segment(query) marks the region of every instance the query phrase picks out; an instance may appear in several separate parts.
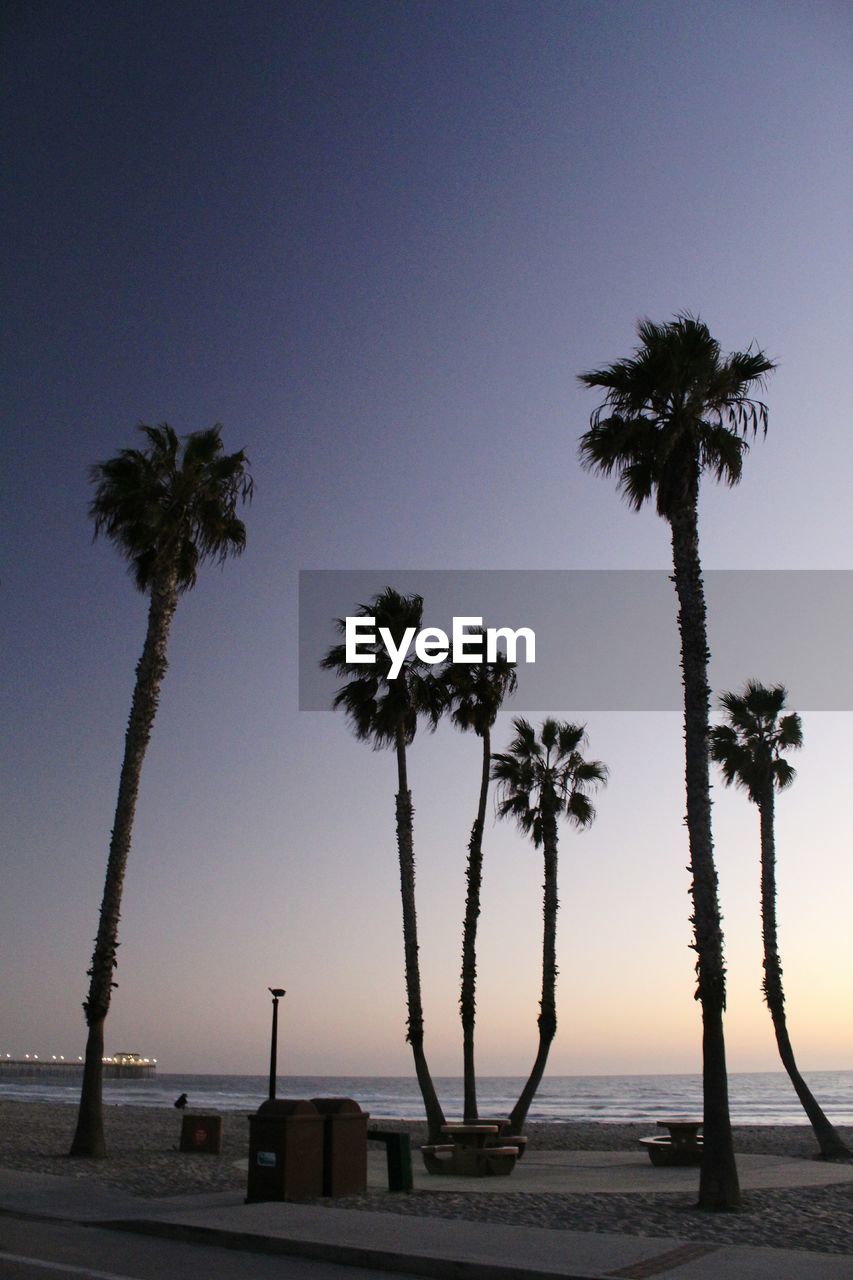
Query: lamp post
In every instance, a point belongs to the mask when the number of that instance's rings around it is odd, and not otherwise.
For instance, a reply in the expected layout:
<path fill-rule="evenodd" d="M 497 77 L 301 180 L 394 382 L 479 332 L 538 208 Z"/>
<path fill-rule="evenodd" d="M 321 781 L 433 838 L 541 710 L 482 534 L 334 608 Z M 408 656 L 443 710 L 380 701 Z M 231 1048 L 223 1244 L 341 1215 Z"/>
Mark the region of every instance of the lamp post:
<path fill-rule="evenodd" d="M 277 1051 L 278 1017 L 278 1003 L 280 998 L 285 996 L 285 990 L 278 988 L 268 988 L 273 998 L 272 1002 L 273 1006 L 270 1061 L 269 1090 L 269 1100 L 274 1102 L 276 1095 Z"/>

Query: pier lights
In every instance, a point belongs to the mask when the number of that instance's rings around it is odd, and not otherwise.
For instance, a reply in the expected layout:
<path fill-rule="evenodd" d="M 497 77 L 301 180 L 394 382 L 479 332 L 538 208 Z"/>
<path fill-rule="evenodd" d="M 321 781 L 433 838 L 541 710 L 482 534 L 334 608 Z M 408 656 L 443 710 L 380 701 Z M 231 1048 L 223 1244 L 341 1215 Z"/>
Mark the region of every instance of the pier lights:
<path fill-rule="evenodd" d="M 271 1049 L 270 1055 L 269 1100 L 274 1101 L 276 1097 L 277 1049 L 278 1023 L 278 1000 L 286 995 L 285 990 L 280 988 L 268 988 L 272 996 L 272 1003 L 273 1007 L 272 1016 Z"/>

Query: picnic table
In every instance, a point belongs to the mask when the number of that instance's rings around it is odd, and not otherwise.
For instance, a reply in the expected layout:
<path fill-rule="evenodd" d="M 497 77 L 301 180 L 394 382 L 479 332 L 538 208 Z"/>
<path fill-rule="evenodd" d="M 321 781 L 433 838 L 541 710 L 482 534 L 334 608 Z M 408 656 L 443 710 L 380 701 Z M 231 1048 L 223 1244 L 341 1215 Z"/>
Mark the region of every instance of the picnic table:
<path fill-rule="evenodd" d="M 654 1165 L 693 1165 L 701 1163 L 702 1151 L 702 1138 L 699 1134 L 703 1121 L 684 1117 L 657 1120 L 657 1127 L 666 1129 L 669 1134 L 640 1139 L 640 1144 L 645 1147 Z"/>
<path fill-rule="evenodd" d="M 492 1123 L 450 1123 L 442 1126 L 441 1133 L 450 1140 L 446 1143 L 426 1145 L 421 1148 L 426 1168 L 430 1173 L 469 1176 L 507 1175 L 512 1172 L 518 1156 L 518 1147 L 490 1145 L 499 1135 L 500 1125 Z"/>

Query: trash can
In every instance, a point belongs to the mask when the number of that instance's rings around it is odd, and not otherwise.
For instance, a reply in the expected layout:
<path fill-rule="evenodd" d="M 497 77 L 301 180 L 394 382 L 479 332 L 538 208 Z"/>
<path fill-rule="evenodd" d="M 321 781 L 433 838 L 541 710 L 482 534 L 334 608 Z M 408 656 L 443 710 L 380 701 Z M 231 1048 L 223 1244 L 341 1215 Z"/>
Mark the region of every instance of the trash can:
<path fill-rule="evenodd" d="M 265 1101 L 254 1115 L 249 1117 L 250 1135 L 248 1178 L 246 1202 L 277 1200 L 298 1200 L 321 1196 L 323 1192 L 323 1118 L 311 1102 L 304 1100 L 279 1099 Z"/>
<path fill-rule="evenodd" d="M 191 1115 L 183 1114 L 180 1141 L 180 1152 L 187 1152 L 219 1154 L 221 1150 L 222 1126 L 222 1117 L 218 1115 Z"/>
<path fill-rule="evenodd" d="M 324 1120 L 323 1149 L 323 1195 L 331 1197 L 365 1193 L 367 1186 L 367 1115 L 354 1100 L 347 1098 L 315 1098 L 311 1101 Z"/>

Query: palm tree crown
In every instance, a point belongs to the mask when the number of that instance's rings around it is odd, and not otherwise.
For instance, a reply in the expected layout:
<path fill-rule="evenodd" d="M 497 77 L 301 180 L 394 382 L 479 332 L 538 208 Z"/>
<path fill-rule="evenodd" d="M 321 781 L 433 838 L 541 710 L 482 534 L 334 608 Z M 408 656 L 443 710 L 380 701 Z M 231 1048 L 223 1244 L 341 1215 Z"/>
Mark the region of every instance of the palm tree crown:
<path fill-rule="evenodd" d="M 373 665 L 347 662 L 345 644 L 335 644 L 320 662 L 321 668 L 333 671 L 348 681 L 336 693 L 333 703 L 335 709 L 343 709 L 357 738 L 371 741 L 375 750 L 397 745 L 399 734 L 407 747 L 414 740 L 419 716 L 425 714 L 433 730 L 440 717 L 443 701 L 438 683 L 433 677 L 433 668 L 410 651 L 397 678 L 389 679 L 392 660 L 386 647 L 379 640 L 371 646 L 362 640 L 359 647 L 363 653 L 372 652 L 375 658 Z M 422 626 L 423 599 L 420 595 L 405 596 L 387 586 L 367 604 L 358 605 L 358 616 L 375 618 L 377 631 L 384 627 L 390 632 L 396 645 L 400 644 L 408 627 L 419 631 Z M 345 619 L 336 619 L 336 628 L 342 635 L 346 629 Z"/>
<path fill-rule="evenodd" d="M 787 749 L 800 749 L 803 743 L 801 719 L 796 712 L 781 715 L 787 699 L 787 689 L 781 684 L 767 687 L 756 681 L 749 680 L 742 694 L 723 693 L 719 700 L 730 723 L 713 727 L 711 731 L 711 757 L 719 764 L 726 783 L 745 789 L 753 803 L 760 804 L 766 797 L 770 788 L 781 790 L 790 786 L 797 772 L 780 753 Z"/>
<path fill-rule="evenodd" d="M 186 436 L 182 453 L 179 438 L 168 424 L 141 427 L 148 440 L 148 449 L 122 449 L 114 458 L 91 467 L 91 478 L 97 489 L 89 509 L 95 525 L 95 536 L 102 534 L 109 538 L 127 559 L 137 587 L 146 593 L 161 574 L 174 574 L 179 594 L 194 585 L 199 564 L 208 558 L 222 562 L 231 554 L 241 554 L 246 544 L 245 526 L 236 514 L 237 503 L 252 498 L 253 485 L 244 451 L 224 454 L 219 425 Z"/>
<path fill-rule="evenodd" d="M 664 325 L 642 320 L 638 326 L 640 344 L 633 357 L 578 376 L 585 386 L 606 390 L 605 400 L 591 416 L 589 429 L 582 437 L 580 451 L 582 465 L 607 475 L 619 471 L 619 488 L 632 507 L 638 509 L 655 494 L 658 513 L 667 519 L 684 502 L 695 501 L 700 473 L 707 469 L 731 486 L 739 481 L 748 444 L 745 436 L 767 426 L 767 405 L 748 396 L 751 385 L 761 385 L 774 365 L 762 351 L 750 349 L 722 358 L 720 346 L 700 320 L 683 313 Z"/>
<path fill-rule="evenodd" d="M 548 718 L 543 722 L 539 738 L 530 722 L 520 717 L 513 720 L 516 735 L 507 752 L 494 754 L 492 776 L 499 784 L 498 816 L 514 818 L 523 832 L 530 835 L 536 848 L 543 846 L 547 820 L 562 815 L 578 828 L 588 827 L 595 818 L 595 810 L 587 792 L 606 782 L 607 768 L 602 762 L 585 760 L 581 752 L 588 739 L 584 727 Z"/>
<path fill-rule="evenodd" d="M 442 674 L 442 683 L 452 724 L 462 732 L 472 730 L 480 737 L 494 726 L 497 714 L 506 698 L 517 690 L 517 678 L 515 666 L 499 653 L 494 663 L 448 663 Z"/>

